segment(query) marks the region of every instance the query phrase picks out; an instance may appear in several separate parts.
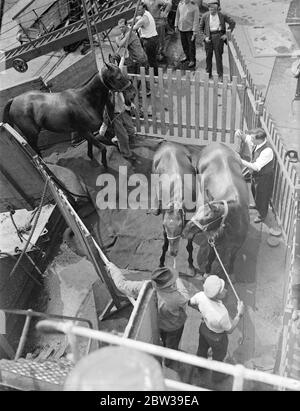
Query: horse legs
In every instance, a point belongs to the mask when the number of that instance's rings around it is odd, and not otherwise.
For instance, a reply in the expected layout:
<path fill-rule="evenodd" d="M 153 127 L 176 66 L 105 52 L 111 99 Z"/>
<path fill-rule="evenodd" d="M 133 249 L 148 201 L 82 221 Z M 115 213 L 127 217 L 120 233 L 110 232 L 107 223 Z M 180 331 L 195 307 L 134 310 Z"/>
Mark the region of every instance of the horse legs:
<path fill-rule="evenodd" d="M 107 160 L 106 155 L 107 151 L 105 145 L 95 138 L 92 133 L 89 133 L 85 135 L 88 142 L 88 146 L 87 153 L 88 157 L 92 160 L 94 159 L 93 152 L 93 145 L 94 145 L 100 149 L 101 153 L 101 160 L 102 164 L 106 169 L 107 167 Z"/>
<path fill-rule="evenodd" d="M 187 247 L 186 248 L 188 252 L 188 274 L 191 276 L 195 276 L 196 272 L 195 268 L 193 265 L 193 241 L 189 239 L 187 243 Z"/>
<path fill-rule="evenodd" d="M 160 262 L 159 267 L 164 267 L 165 261 L 165 257 L 169 246 L 169 242 L 165 231 L 163 232 L 164 236 L 164 242 L 162 250 L 162 254 L 160 258 Z"/>

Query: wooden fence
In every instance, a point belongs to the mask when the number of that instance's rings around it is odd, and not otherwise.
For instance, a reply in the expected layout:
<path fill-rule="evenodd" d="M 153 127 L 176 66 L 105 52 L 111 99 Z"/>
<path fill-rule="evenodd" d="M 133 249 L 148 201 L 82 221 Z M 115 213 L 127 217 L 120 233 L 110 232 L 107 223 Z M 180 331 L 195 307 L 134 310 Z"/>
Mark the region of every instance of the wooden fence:
<path fill-rule="evenodd" d="M 207 75 L 202 79 L 199 72 L 192 73 L 188 71 L 184 76 L 180 70 L 174 72 L 169 68 L 166 73 L 159 69 L 158 77 L 154 77 L 153 69 L 151 67 L 148 76 L 142 67 L 140 75 L 132 75 L 135 87 L 141 87 L 142 95 L 142 108 L 143 116 L 136 116 L 137 131 L 141 134 L 157 137 L 162 137 L 166 139 L 183 143 L 205 145 L 213 141 L 221 141 L 231 145 L 234 144 L 234 133 L 236 128 L 244 129 L 244 109 L 245 83 L 238 84 L 238 78 L 234 76 L 231 83 L 226 75 L 223 83 L 218 82 L 218 77 L 211 81 Z M 147 98 L 147 84 L 150 88 L 151 96 Z M 137 95 L 136 100 L 136 107 L 140 106 Z"/>
<path fill-rule="evenodd" d="M 293 309 L 300 309 L 300 295 L 293 291 L 300 287 L 300 277 L 299 273 L 300 261 L 300 180 L 294 164 L 290 162 L 287 156 L 287 149 L 284 144 L 274 122 L 266 108 L 261 94 L 257 89 L 248 70 L 243 56 L 233 35 L 231 35 L 228 49 L 231 75 L 235 75 L 239 79 L 245 78 L 247 89 L 245 95 L 245 120 L 248 128 L 252 128 L 253 124 L 260 126 L 265 130 L 269 142 L 272 146 L 276 156 L 275 169 L 275 179 L 272 200 L 273 208 L 278 221 L 282 228 L 287 247 L 286 262 L 286 274 L 287 278 L 285 290 L 285 306 L 283 319 L 282 342 L 279 350 L 278 371 L 283 375 L 300 379 L 300 352 L 299 343 L 300 333 L 292 319 Z"/>

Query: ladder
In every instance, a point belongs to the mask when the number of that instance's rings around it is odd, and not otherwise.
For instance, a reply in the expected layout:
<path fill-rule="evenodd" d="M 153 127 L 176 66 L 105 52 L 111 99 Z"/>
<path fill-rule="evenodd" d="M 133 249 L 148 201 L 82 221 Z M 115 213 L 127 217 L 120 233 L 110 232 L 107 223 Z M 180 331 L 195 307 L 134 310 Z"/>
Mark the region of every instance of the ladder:
<path fill-rule="evenodd" d="M 0 55 L 0 71 L 1 71 L 11 68 L 15 59 L 21 59 L 27 62 L 50 52 L 58 50 L 73 43 L 83 40 L 88 37 L 86 22 L 82 19 L 72 24 L 46 34 L 28 43 L 6 51 Z M 113 2 L 112 6 L 108 8 L 103 6 L 99 14 L 94 15 L 95 24 L 92 28 L 94 35 L 96 29 L 100 32 L 106 31 L 116 26 L 120 18 L 130 19 L 134 16 L 136 1 L 132 0 L 118 1 L 119 0 Z"/>

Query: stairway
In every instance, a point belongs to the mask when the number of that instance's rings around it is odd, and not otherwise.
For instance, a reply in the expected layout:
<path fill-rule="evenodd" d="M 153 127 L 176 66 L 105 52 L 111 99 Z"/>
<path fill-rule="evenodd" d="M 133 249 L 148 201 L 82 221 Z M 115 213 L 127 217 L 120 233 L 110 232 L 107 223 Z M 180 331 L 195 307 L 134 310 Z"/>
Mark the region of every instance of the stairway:
<path fill-rule="evenodd" d="M 6 51 L 0 55 L 0 71 L 13 67 L 13 61 L 18 58 L 27 62 L 35 58 L 60 49 L 71 44 L 82 40 L 88 37 L 86 22 L 83 19 L 67 26 L 46 34 L 30 42 Z M 129 19 L 133 17 L 136 5 L 134 0 L 117 1 L 117 0 L 112 3 L 111 7 L 107 8 L 107 4 L 102 7 L 100 13 L 95 15 L 95 23 L 92 28 L 95 35 L 96 27 L 99 33 L 100 32 L 106 31 L 116 26 L 120 18 Z"/>

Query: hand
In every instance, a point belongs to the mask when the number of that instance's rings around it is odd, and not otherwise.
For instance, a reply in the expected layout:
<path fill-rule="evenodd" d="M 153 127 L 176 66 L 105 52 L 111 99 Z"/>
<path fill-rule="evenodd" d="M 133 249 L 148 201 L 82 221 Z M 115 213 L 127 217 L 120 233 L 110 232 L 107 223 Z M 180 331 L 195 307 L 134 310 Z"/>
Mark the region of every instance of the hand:
<path fill-rule="evenodd" d="M 226 34 L 225 34 L 221 36 L 221 38 L 223 41 L 227 40 L 227 38 Z"/>
<path fill-rule="evenodd" d="M 243 140 L 245 139 L 245 135 L 243 131 L 239 129 L 237 129 L 235 133 L 235 135 L 237 138 L 241 138 Z"/>
<path fill-rule="evenodd" d="M 241 317 L 244 313 L 245 307 L 243 302 L 241 301 L 239 301 L 238 304 L 237 308 L 237 312 L 238 316 L 240 316 Z"/>
<path fill-rule="evenodd" d="M 205 42 L 208 43 L 211 41 L 209 37 L 205 37 Z"/>
<path fill-rule="evenodd" d="M 196 35 L 195 32 L 192 36 L 191 41 L 194 41 L 196 39 Z"/>
<path fill-rule="evenodd" d="M 175 26 L 174 29 L 175 29 L 175 33 L 179 32 L 178 31 L 178 26 Z"/>

